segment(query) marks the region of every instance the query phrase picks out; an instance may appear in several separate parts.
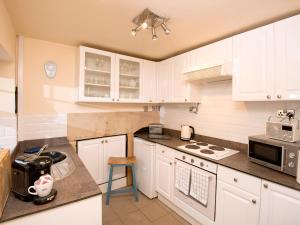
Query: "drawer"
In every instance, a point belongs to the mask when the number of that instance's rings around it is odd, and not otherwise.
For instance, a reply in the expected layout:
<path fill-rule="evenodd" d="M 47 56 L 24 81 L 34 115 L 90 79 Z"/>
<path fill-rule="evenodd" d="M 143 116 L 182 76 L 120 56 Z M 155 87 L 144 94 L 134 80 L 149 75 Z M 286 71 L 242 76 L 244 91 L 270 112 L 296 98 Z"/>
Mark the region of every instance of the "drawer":
<path fill-rule="evenodd" d="M 218 166 L 217 179 L 248 192 L 253 194 L 260 197 L 260 193 L 262 180 L 256 177 L 231 169 L 222 166 Z"/>
<path fill-rule="evenodd" d="M 165 157 L 169 158 L 173 160 L 175 157 L 175 150 L 172 149 L 159 144 L 156 144 L 156 153 L 159 155 L 161 155 Z"/>

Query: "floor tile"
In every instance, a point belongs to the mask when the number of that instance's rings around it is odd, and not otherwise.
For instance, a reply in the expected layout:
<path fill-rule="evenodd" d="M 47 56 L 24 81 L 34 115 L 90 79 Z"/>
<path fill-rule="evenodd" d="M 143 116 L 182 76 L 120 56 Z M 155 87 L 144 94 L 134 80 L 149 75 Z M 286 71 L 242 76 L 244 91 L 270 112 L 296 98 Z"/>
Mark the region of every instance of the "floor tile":
<path fill-rule="evenodd" d="M 169 214 L 167 215 L 162 217 L 153 222 L 154 225 L 182 225 L 179 221 L 174 218 L 171 214 Z"/>
<path fill-rule="evenodd" d="M 103 225 L 122 225 L 122 223 L 119 217 L 112 209 L 107 207 L 103 207 L 102 210 Z"/>
<path fill-rule="evenodd" d="M 124 225 L 147 225 L 151 223 L 145 216 L 144 214 L 139 211 L 135 211 L 135 212 L 130 213 L 122 217 L 122 219 L 121 219 Z"/>
<path fill-rule="evenodd" d="M 161 217 L 162 217 L 168 214 L 169 212 L 162 206 L 158 203 L 156 202 L 154 202 L 150 204 L 149 205 L 144 207 L 140 209 L 143 214 L 151 221 L 154 221 Z"/>
<path fill-rule="evenodd" d="M 116 199 L 110 202 L 110 205 L 113 210 L 119 217 L 123 217 L 123 216 L 135 211 L 139 210 L 138 209 L 134 204 L 131 199 L 128 199 L 125 198 L 121 199 Z"/>
<path fill-rule="evenodd" d="M 155 199 L 150 199 L 144 195 L 140 193 L 139 194 L 139 199 L 137 200 L 140 200 L 136 202 L 134 198 L 133 201 L 133 202 L 138 209 L 139 207 L 139 209 L 144 207 L 147 206 L 155 201 Z"/>
<path fill-rule="evenodd" d="M 174 212 L 172 212 L 171 215 L 183 225 L 190 225 L 190 223 L 188 222 L 182 217 L 176 213 Z"/>

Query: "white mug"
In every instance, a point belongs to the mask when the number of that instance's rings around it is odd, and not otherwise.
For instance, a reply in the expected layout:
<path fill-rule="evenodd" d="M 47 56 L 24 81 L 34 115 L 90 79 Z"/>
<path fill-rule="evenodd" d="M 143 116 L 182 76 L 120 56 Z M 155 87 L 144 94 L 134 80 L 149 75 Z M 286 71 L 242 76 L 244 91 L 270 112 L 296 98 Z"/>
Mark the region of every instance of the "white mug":
<path fill-rule="evenodd" d="M 50 194 L 51 191 L 53 186 L 53 178 L 48 174 L 41 176 L 39 179 L 34 182 L 34 185 L 29 187 L 27 192 L 33 195 L 37 195 L 40 197 L 44 197 Z M 30 190 L 32 189 L 36 190 L 33 192 Z"/>

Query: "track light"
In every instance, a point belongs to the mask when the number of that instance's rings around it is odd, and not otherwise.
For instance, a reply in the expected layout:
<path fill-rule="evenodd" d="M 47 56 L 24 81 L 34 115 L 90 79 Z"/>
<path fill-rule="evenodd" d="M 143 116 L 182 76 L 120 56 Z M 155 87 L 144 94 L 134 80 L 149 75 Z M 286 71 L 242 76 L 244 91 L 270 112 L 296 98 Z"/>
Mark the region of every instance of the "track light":
<path fill-rule="evenodd" d="M 155 28 L 153 26 L 152 29 L 152 40 L 157 40 L 158 37 L 157 37 Z"/>
<path fill-rule="evenodd" d="M 147 8 L 137 16 L 134 18 L 132 22 L 137 26 L 136 28 L 131 30 L 131 34 L 134 36 L 136 36 L 137 32 L 141 30 L 151 30 L 152 32 L 152 40 L 157 40 L 158 36 L 156 34 L 156 28 L 160 27 L 161 26 L 164 31 L 165 34 L 170 34 L 170 30 L 167 28 L 166 23 L 169 19 L 170 18 L 160 16 L 154 13 L 148 9 Z"/>
<path fill-rule="evenodd" d="M 170 34 L 170 31 L 167 27 L 165 23 L 162 23 L 161 26 L 165 33 L 165 34 L 169 35 L 167 34 Z"/>

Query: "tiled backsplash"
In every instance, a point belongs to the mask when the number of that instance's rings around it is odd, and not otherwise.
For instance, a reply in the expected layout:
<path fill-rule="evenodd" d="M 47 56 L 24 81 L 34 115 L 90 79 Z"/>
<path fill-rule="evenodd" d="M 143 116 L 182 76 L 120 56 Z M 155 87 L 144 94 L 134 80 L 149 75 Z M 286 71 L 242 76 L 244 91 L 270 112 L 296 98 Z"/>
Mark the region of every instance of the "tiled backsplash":
<path fill-rule="evenodd" d="M 16 131 L 17 127 L 16 122 L 16 117 L 15 117 L 9 116 L 11 117 L 0 117 L 0 148 L 5 147 L 9 148 L 12 151 L 15 147 L 17 143 L 17 135 Z"/>
<path fill-rule="evenodd" d="M 195 132 L 198 134 L 244 143 L 248 143 L 248 135 L 263 134 L 265 131 L 265 123 L 270 115 L 275 115 L 277 109 L 286 108 L 296 109 L 296 117 L 300 119 L 300 102 L 250 102 L 236 102 L 232 101 L 232 87 L 231 82 L 216 82 L 198 87 L 202 89 L 202 100 L 200 105 L 198 114 L 188 113 L 188 105 L 170 104 L 161 108 L 161 121 L 167 128 L 179 130 L 182 124 L 187 124 L 195 127 Z"/>
<path fill-rule="evenodd" d="M 23 115 L 19 116 L 18 120 L 19 124 L 18 129 L 18 140 L 20 141 L 27 140 L 42 139 L 46 138 L 63 137 L 67 136 L 67 115 L 65 114 L 58 114 L 56 115 Z"/>

